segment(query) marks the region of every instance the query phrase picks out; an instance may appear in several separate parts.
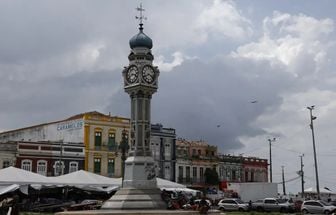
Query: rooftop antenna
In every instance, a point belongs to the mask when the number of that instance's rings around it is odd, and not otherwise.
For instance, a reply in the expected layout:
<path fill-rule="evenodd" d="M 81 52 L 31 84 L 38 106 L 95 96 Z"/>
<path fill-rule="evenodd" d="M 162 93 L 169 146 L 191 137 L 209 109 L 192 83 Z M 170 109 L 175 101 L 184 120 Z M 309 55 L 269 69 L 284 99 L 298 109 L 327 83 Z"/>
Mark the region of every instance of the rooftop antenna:
<path fill-rule="evenodd" d="M 139 29 L 142 30 L 143 30 L 143 20 L 147 20 L 147 16 L 146 18 L 143 14 L 143 10 L 144 11 L 146 10 L 142 7 L 142 3 L 140 3 L 140 6 L 136 8 L 137 12 L 138 10 L 140 15 L 139 16 L 135 16 L 135 18 L 139 20 L 139 27 L 140 25 Z"/>

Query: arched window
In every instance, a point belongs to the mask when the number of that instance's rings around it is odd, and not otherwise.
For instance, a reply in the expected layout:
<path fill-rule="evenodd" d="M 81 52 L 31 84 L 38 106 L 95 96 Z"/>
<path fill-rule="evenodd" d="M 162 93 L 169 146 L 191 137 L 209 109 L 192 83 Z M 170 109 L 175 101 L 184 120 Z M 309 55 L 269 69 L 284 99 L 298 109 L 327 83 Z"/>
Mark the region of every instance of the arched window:
<path fill-rule="evenodd" d="M 72 161 L 69 163 L 69 173 L 78 171 L 78 162 Z"/>
<path fill-rule="evenodd" d="M 64 163 L 63 161 L 59 162 L 61 161 L 55 161 L 53 168 L 54 168 L 54 175 L 56 176 L 65 174 L 64 173 Z"/>
<path fill-rule="evenodd" d="M 21 169 L 28 171 L 32 171 L 32 161 L 27 159 L 23 160 L 22 159 L 21 165 Z"/>
<path fill-rule="evenodd" d="M 47 161 L 43 160 L 38 160 L 37 163 L 37 173 L 41 175 L 47 176 Z"/>

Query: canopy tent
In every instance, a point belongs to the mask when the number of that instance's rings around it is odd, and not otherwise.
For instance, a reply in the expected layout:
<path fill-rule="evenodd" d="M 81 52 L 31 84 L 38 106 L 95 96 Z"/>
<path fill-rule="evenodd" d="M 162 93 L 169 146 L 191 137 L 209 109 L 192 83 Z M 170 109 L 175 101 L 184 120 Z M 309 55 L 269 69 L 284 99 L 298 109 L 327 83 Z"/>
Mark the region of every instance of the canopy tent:
<path fill-rule="evenodd" d="M 305 193 L 310 193 L 315 194 L 317 193 L 316 188 L 311 187 L 304 190 Z M 335 194 L 335 193 L 329 190 L 324 188 L 320 188 L 320 193 L 323 194 Z"/>
<path fill-rule="evenodd" d="M 198 190 L 194 190 L 189 188 L 184 187 L 186 188 L 160 188 L 162 192 L 162 190 L 171 191 L 180 192 L 194 196 L 201 195 L 202 193 L 202 192 Z"/>
<path fill-rule="evenodd" d="M 13 185 L 6 185 L 0 186 L 0 195 L 1 195 L 12 192 L 19 189 L 20 187 L 20 186 L 16 184 L 11 184 Z"/>
<path fill-rule="evenodd" d="M 186 186 L 175 182 L 170 181 L 165 179 L 157 178 L 157 183 L 158 187 L 162 189 L 167 188 L 186 188 Z"/>
<path fill-rule="evenodd" d="M 117 190 L 122 184 L 122 178 L 111 178 L 99 175 L 89 172 L 82 170 L 59 176 L 55 177 L 46 177 L 32 172 L 17 168 L 13 167 L 8 167 L 0 170 L 0 184 L 10 185 L 14 184 L 21 185 L 30 185 L 36 189 L 40 189 L 44 187 L 74 186 L 78 188 L 89 190 L 96 190 L 110 192 Z M 159 178 L 157 178 L 157 184 L 159 188 L 164 189 L 172 188 L 173 189 L 188 189 L 184 185 L 167 180 Z"/>
<path fill-rule="evenodd" d="M 60 184 L 72 186 L 96 186 L 103 187 L 120 186 L 121 184 L 121 178 L 111 178 L 99 175 L 83 170 L 78 171 L 67 174 L 55 177 L 49 177 L 53 184 Z"/>
<path fill-rule="evenodd" d="M 8 168 L 1 169 L 0 172 L 0 184 L 9 184 L 7 185 L 16 184 L 20 185 L 35 184 L 50 184 L 50 182 L 49 178 L 32 172 L 17 168 L 13 167 L 6 167 Z"/>

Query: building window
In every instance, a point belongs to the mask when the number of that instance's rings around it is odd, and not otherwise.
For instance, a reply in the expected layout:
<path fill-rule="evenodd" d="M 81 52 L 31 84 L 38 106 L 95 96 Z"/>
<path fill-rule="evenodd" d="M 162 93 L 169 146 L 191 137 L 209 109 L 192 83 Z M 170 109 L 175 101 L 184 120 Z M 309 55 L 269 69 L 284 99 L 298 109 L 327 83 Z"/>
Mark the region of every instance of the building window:
<path fill-rule="evenodd" d="M 53 169 L 54 167 L 54 175 L 56 176 L 65 174 L 64 173 L 64 162 L 62 161 L 56 161 L 54 164 Z"/>
<path fill-rule="evenodd" d="M 197 167 L 193 167 L 193 171 L 192 169 L 193 173 L 191 174 L 193 174 L 193 178 L 196 183 L 197 175 Z"/>
<path fill-rule="evenodd" d="M 11 166 L 11 165 L 10 161 L 7 160 L 3 161 L 3 163 L 2 168 L 6 168 L 10 166 Z"/>
<path fill-rule="evenodd" d="M 115 172 L 115 160 L 111 158 L 109 158 L 108 161 L 108 175 L 109 177 L 114 176 Z"/>
<path fill-rule="evenodd" d="M 236 170 L 232 170 L 232 180 L 235 181 L 237 179 L 236 174 Z"/>
<path fill-rule="evenodd" d="M 21 169 L 28 171 L 32 171 L 32 161 L 30 160 L 22 160 L 21 165 Z"/>
<path fill-rule="evenodd" d="M 98 131 L 96 131 L 95 134 L 95 147 L 96 149 L 100 149 L 101 148 L 102 140 L 102 132 Z"/>
<path fill-rule="evenodd" d="M 41 175 L 47 176 L 47 161 L 43 160 L 39 160 L 37 163 L 37 173 Z"/>
<path fill-rule="evenodd" d="M 190 168 L 188 165 L 186 168 L 186 182 L 190 182 L 191 178 L 190 180 Z"/>
<path fill-rule="evenodd" d="M 222 180 L 223 172 L 223 167 L 221 165 L 219 168 L 219 176 Z"/>
<path fill-rule="evenodd" d="M 115 140 L 115 133 L 109 133 L 108 140 L 108 147 L 110 151 L 115 151 L 117 150 L 117 146 Z"/>
<path fill-rule="evenodd" d="M 201 150 L 198 150 L 198 155 L 201 155 Z"/>
<path fill-rule="evenodd" d="M 179 169 L 178 174 L 179 175 L 178 180 L 179 182 L 183 182 L 183 166 L 179 166 L 178 171 Z"/>
<path fill-rule="evenodd" d="M 94 158 L 94 173 L 99 174 L 101 173 L 101 158 Z"/>
<path fill-rule="evenodd" d="M 200 179 L 202 183 L 204 180 L 204 171 L 203 167 L 200 167 Z"/>
<path fill-rule="evenodd" d="M 170 178 L 170 166 L 165 166 L 165 173 L 164 178 L 169 180 Z"/>
<path fill-rule="evenodd" d="M 72 161 L 69 163 L 69 173 L 78 171 L 78 162 Z"/>
<path fill-rule="evenodd" d="M 192 155 L 195 156 L 196 156 L 196 149 L 193 149 L 192 151 Z"/>

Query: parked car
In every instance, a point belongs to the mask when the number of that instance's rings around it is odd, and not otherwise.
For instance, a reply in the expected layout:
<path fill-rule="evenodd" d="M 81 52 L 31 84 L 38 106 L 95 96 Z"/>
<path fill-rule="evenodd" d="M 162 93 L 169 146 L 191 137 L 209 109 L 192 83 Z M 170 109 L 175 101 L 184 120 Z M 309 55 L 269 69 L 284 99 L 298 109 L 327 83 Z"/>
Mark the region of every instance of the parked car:
<path fill-rule="evenodd" d="M 286 199 L 267 198 L 265 198 L 252 203 L 252 209 L 259 211 L 268 211 L 287 212 L 293 212 L 294 210 L 294 204 L 288 200 Z"/>
<path fill-rule="evenodd" d="M 248 204 L 243 202 L 242 200 L 235 198 L 227 198 L 219 201 L 218 205 L 218 209 L 224 211 L 248 211 L 249 209 L 249 208 Z"/>
<path fill-rule="evenodd" d="M 304 201 L 301 207 L 301 212 L 305 214 L 309 213 L 322 214 L 330 214 L 335 212 L 336 210 L 336 206 L 334 206 L 323 201 L 319 200 L 306 200 L 308 201 Z"/>

